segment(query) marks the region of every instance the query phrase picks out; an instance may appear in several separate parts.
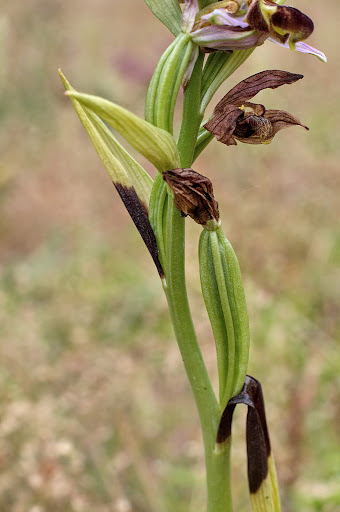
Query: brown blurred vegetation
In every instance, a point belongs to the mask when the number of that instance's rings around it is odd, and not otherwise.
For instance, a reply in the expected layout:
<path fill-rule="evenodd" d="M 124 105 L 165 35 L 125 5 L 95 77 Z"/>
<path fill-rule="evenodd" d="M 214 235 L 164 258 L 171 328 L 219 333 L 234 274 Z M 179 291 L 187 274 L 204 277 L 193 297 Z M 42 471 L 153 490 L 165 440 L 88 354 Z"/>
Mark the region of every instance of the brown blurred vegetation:
<path fill-rule="evenodd" d="M 164 298 L 154 267 L 60 85 L 57 70 L 59 66 L 77 89 L 108 97 L 141 115 L 148 82 L 159 56 L 173 38 L 151 14 L 142 0 L 123 2 L 103 0 L 77 2 L 34 0 L 14 0 L 2 7 L 0 18 L 1 159 L 0 164 L 0 511 L 9 512 L 157 512 L 204 511 L 204 469 L 198 420 L 170 324 Z M 326 66 L 310 55 L 297 54 L 268 43 L 256 50 L 250 59 L 222 89 L 219 98 L 238 81 L 258 71 L 277 68 L 305 74 L 304 81 L 258 96 L 269 107 L 289 110 L 310 127 L 310 133 L 296 127 L 279 134 L 270 146 L 224 147 L 213 141 L 194 168 L 212 179 L 225 229 L 238 255 L 243 272 L 251 318 L 252 343 L 250 373 L 262 381 L 285 512 L 340 512 L 339 308 L 340 298 L 339 167 L 340 145 L 338 124 L 339 96 L 338 35 L 340 14 L 339 2 L 289 2 L 314 18 L 316 29 L 309 43 L 325 51 L 330 61 Z M 200 296 L 196 255 L 199 228 L 187 221 L 189 290 L 196 324 L 209 371 L 216 383 L 215 355 L 211 332 Z M 249 510 L 245 474 L 244 417 L 241 410 L 234 428 L 234 491 L 236 512 Z M 153 174 L 150 164 L 139 159 Z"/>

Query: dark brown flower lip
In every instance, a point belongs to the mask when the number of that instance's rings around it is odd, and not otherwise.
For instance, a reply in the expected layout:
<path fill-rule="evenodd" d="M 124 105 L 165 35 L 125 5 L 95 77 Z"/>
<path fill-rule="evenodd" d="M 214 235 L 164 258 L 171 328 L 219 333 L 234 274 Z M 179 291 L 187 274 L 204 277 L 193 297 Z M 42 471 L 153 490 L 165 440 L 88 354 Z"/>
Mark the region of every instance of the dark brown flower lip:
<path fill-rule="evenodd" d="M 229 91 L 216 106 L 212 118 L 203 126 L 210 132 L 215 135 L 218 140 L 227 145 L 237 145 L 236 140 L 247 143 L 254 144 L 270 143 L 278 131 L 293 125 L 299 125 L 307 129 L 296 117 L 285 111 L 279 110 L 266 110 L 263 105 L 249 102 L 257 93 L 264 89 L 269 88 L 274 89 L 282 85 L 293 83 L 302 78 L 303 75 L 290 73 L 285 71 L 277 70 L 268 70 L 256 74 L 242 81 Z M 250 112 L 246 111 L 246 107 L 250 108 Z"/>
<path fill-rule="evenodd" d="M 270 17 L 271 25 L 276 33 L 285 32 L 286 34 L 290 34 L 291 41 L 294 42 L 302 41 L 308 38 L 314 32 L 314 23 L 309 17 L 294 7 L 282 6 L 277 6 L 279 7 L 275 13 Z"/>
<path fill-rule="evenodd" d="M 251 27 L 257 30 L 270 33 L 271 37 L 280 41 L 285 42 L 289 39 L 292 44 L 296 42 L 305 40 L 311 35 L 314 29 L 313 21 L 306 15 L 294 7 L 278 5 L 270 0 L 250 0 L 249 7 L 245 20 Z"/>
<path fill-rule="evenodd" d="M 205 226 L 211 222 L 219 224 L 219 215 L 218 204 L 214 197 L 212 182 L 206 177 L 189 168 L 179 168 L 163 172 L 163 178 L 170 187 L 174 195 L 175 201 L 175 205 L 183 216 L 189 216 L 199 224 Z"/>

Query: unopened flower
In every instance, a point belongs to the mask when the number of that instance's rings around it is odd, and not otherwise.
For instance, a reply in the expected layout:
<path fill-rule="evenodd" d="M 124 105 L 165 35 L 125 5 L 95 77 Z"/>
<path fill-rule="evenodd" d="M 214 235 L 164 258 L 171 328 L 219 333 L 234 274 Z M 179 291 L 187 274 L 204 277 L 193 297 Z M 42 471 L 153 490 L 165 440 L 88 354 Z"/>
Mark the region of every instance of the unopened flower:
<path fill-rule="evenodd" d="M 314 54 L 321 60 L 326 61 L 325 54 L 303 42 L 313 31 L 314 26 L 311 19 L 297 9 L 279 5 L 270 0 L 223 0 L 212 4 L 198 13 L 197 0 L 185 0 L 185 5 L 183 13 L 183 30 L 190 32 L 193 41 L 207 51 L 223 50 L 221 51 L 248 49 L 261 45 L 267 39 L 280 45 L 306 53 Z"/>
<path fill-rule="evenodd" d="M 290 126 L 297 125 L 301 126 L 308 130 L 298 119 L 289 113 L 281 110 L 267 110 L 263 105 L 249 102 L 257 93 L 264 89 L 269 88 L 274 89 L 282 85 L 293 83 L 304 77 L 301 75 L 278 70 L 271 70 L 258 73 L 242 81 L 227 93 L 217 105 L 214 110 L 213 117 L 203 126 L 221 142 L 227 145 L 237 145 L 236 140 L 247 143 L 253 144 L 270 143 L 277 132 Z"/>
<path fill-rule="evenodd" d="M 212 184 L 209 179 L 190 168 L 180 168 L 163 172 L 163 178 L 170 187 L 174 195 L 175 206 L 181 211 L 182 216 L 189 216 L 199 224 L 204 226 L 209 225 L 217 226 L 219 222 L 219 215 L 218 204 L 214 197 Z"/>

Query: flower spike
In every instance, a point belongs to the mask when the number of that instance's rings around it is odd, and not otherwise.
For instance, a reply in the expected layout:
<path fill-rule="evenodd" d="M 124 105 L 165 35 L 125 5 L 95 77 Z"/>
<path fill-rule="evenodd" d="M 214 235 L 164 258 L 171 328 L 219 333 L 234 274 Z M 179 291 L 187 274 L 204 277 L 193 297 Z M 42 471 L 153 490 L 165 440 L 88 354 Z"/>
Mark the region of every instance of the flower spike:
<path fill-rule="evenodd" d="M 268 37 L 273 42 L 295 50 L 316 55 L 320 60 L 327 61 L 324 54 L 307 45 L 300 46 L 299 42 L 304 41 L 312 34 L 314 27 L 312 20 L 296 8 L 279 5 L 279 0 L 276 2 L 269 0 L 224 0 L 213 3 L 198 13 L 197 6 L 197 0 L 185 0 L 185 6 L 183 12 L 182 30 L 191 32 L 192 41 L 208 52 L 215 51 L 229 51 L 253 48 L 262 45 Z"/>
<path fill-rule="evenodd" d="M 301 75 L 278 70 L 271 70 L 258 73 L 242 81 L 227 93 L 217 105 L 215 108 L 212 119 L 203 126 L 221 142 L 227 145 L 237 145 L 236 140 L 247 143 L 252 144 L 270 143 L 278 131 L 293 125 L 298 125 L 308 129 L 295 117 L 289 113 L 281 110 L 267 110 L 263 105 L 249 102 L 254 96 L 262 90 L 268 88 L 274 89 L 282 85 L 293 83 L 304 77 Z"/>

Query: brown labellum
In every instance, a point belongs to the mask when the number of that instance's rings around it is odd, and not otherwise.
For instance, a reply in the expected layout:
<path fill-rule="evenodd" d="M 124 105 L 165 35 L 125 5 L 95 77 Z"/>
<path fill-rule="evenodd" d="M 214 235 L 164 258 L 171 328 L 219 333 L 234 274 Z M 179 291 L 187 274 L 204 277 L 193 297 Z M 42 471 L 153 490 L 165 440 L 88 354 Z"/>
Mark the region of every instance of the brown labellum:
<path fill-rule="evenodd" d="M 291 40 L 294 42 L 305 40 L 311 35 L 314 29 L 313 21 L 307 16 L 296 8 L 284 6 L 278 6 L 277 10 L 271 17 L 271 23 L 275 31 L 285 32 L 287 34 L 291 34 Z"/>
<path fill-rule="evenodd" d="M 205 225 L 210 221 L 219 222 L 219 215 L 218 204 L 214 197 L 212 184 L 210 180 L 206 177 L 189 168 L 178 169 L 170 170 L 163 173 L 163 178 L 170 187 L 174 195 L 175 201 L 175 205 L 181 212 L 183 216 L 189 216 L 199 224 Z"/>
<path fill-rule="evenodd" d="M 221 142 L 227 145 L 237 145 L 236 140 L 251 144 L 269 143 L 278 131 L 293 125 L 300 125 L 307 129 L 298 119 L 289 113 L 281 110 L 267 110 L 263 105 L 249 102 L 254 96 L 262 90 L 268 88 L 274 89 L 282 85 L 293 83 L 302 78 L 304 76 L 279 70 L 268 70 L 256 74 L 242 81 L 227 93 L 217 105 L 214 110 L 213 117 L 203 126 L 210 132 Z"/>

